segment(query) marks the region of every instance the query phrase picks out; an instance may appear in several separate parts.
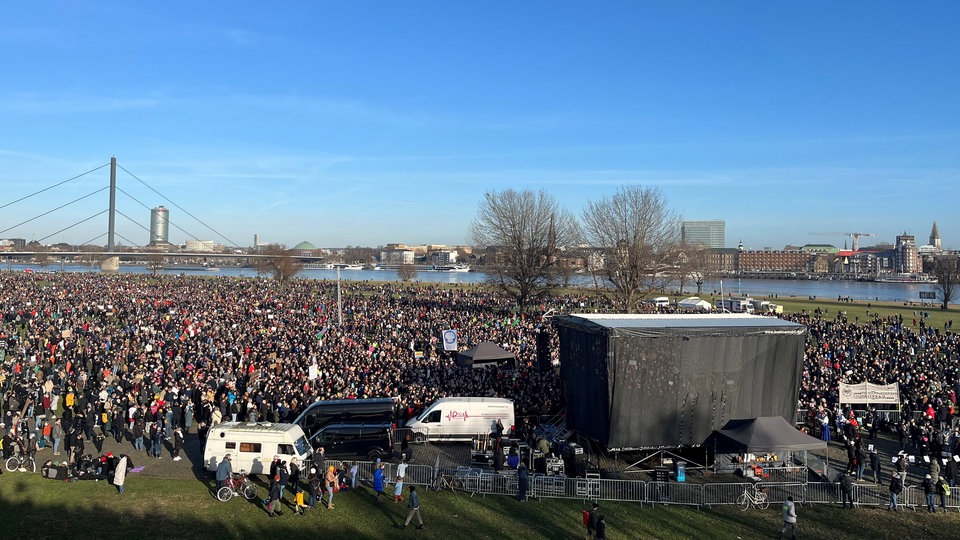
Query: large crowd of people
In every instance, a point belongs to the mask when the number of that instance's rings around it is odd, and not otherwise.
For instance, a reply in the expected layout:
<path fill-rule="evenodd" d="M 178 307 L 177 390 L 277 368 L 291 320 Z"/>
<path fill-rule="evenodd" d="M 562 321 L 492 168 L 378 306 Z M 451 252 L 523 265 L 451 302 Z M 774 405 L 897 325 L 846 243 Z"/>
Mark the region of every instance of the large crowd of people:
<path fill-rule="evenodd" d="M 275 280 L 126 274 L 31 274 L 8 272 L 0 274 L 0 376 L 3 452 L 50 445 L 55 455 L 67 452 L 71 461 L 80 459 L 87 441 L 97 445 L 104 437 L 129 438 L 137 449 L 159 449 L 164 440 L 183 442 L 177 427 L 202 432 L 213 424 L 230 419 L 291 421 L 309 404 L 320 399 L 395 397 L 400 422 L 439 398 L 449 396 L 498 396 L 514 399 L 517 417 L 553 415 L 564 409 L 562 388 L 555 370 L 540 370 L 537 355 L 538 334 L 548 332 L 553 359 L 558 353 L 556 331 L 539 316 L 517 316 L 513 299 L 481 286 L 350 282 L 342 283 L 342 301 L 338 303 L 337 282 L 295 279 L 282 288 Z M 839 403 L 839 382 L 900 383 L 904 422 L 885 423 L 879 414 L 875 425 L 900 433 L 902 444 L 936 456 L 960 443 L 954 420 L 957 395 L 960 391 L 960 341 L 950 328 L 931 328 L 922 312 L 906 321 L 901 317 L 871 317 L 868 309 L 863 321 L 821 311 L 784 316 L 809 328 L 798 404 L 840 434 L 849 415 Z M 444 351 L 440 333 L 456 328 L 461 349 L 489 340 L 516 354 L 516 370 L 479 370 L 457 367 L 452 354 Z M 612 309 L 595 295 L 558 296 L 537 307 L 538 313 Z"/>
<path fill-rule="evenodd" d="M 563 408 L 560 385 L 555 371 L 538 369 L 536 354 L 537 333 L 551 328 L 538 317 L 516 316 L 510 299 L 476 286 L 456 287 L 355 282 L 343 283 L 342 303 L 337 303 L 337 282 L 296 280 L 283 287 L 268 279 L 210 278 L 179 276 L 3 273 L 0 277 L 0 387 L 2 391 L 4 454 L 21 443 L 29 447 L 52 445 L 55 455 L 66 451 L 73 461 L 84 453 L 84 441 L 96 444 L 105 437 L 130 438 L 137 449 L 158 449 L 164 439 L 174 440 L 177 426 L 202 432 L 213 424 L 230 419 L 291 421 L 314 400 L 394 396 L 400 421 L 411 416 L 440 397 L 462 395 L 511 397 L 519 416 L 554 414 Z M 461 348 L 489 340 L 517 354 L 517 369 L 510 371 L 461 369 L 439 341 L 442 330 L 457 329 Z M 541 310 L 565 309 L 584 298 L 568 297 L 553 300 Z"/>

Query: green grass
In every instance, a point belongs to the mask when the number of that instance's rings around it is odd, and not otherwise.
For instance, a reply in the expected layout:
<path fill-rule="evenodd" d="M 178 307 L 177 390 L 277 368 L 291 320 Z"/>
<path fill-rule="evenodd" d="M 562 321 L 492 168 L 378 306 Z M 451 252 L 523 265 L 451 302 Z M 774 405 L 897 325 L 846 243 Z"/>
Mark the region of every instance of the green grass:
<path fill-rule="evenodd" d="M 388 501 L 376 502 L 367 488 L 335 495 L 336 510 L 316 510 L 298 517 L 287 509 L 277 520 L 268 518 L 260 503 L 237 498 L 223 504 L 212 497 L 212 481 L 162 479 L 129 474 L 124 496 L 118 495 L 114 487 L 104 482 L 65 483 L 42 479 L 39 474 L 7 473 L 0 476 L 0 532 L 7 538 L 101 537 L 106 538 L 383 538 L 558 539 L 583 537 L 580 512 L 586 505 L 580 500 L 547 500 L 522 503 L 507 497 L 483 497 L 422 490 L 421 507 L 428 528 L 399 530 L 394 527 L 405 519 L 406 506 Z M 780 522 L 778 509 L 741 511 L 729 506 L 702 509 L 601 502 L 601 511 L 607 516 L 608 538 L 669 539 L 704 538 L 769 538 L 776 535 Z M 876 509 L 841 510 L 820 505 L 799 508 L 801 534 L 805 538 L 893 538 L 948 537 L 960 528 L 960 513 L 931 515 L 921 512 L 891 513 Z"/>

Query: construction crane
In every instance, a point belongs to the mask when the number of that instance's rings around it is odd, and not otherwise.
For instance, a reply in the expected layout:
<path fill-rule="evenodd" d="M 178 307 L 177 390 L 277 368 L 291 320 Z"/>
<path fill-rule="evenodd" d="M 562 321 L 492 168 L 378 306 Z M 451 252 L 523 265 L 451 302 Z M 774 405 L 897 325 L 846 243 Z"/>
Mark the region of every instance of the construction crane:
<path fill-rule="evenodd" d="M 852 237 L 852 251 L 858 251 L 859 238 L 862 237 L 878 236 L 874 233 L 852 232 L 811 232 L 810 235 L 835 236 L 848 236 Z"/>

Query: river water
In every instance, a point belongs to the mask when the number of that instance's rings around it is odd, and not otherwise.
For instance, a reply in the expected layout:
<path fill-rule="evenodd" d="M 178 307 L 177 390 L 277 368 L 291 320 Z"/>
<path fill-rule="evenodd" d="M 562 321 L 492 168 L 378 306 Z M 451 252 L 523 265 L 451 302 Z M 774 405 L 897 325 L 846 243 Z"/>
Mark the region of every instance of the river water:
<path fill-rule="evenodd" d="M 927 283 L 889 283 L 823 280 L 732 279 L 705 282 L 702 289 L 704 297 L 720 293 L 737 295 L 748 295 L 755 298 L 782 297 L 833 299 L 841 297 L 864 301 L 917 302 L 921 291 L 934 292 L 936 285 Z M 420 271 L 414 280 L 425 283 L 473 284 L 485 282 L 486 274 L 479 272 L 456 273 L 452 272 Z M 187 275 L 249 277 L 257 277 L 256 270 L 249 268 L 227 267 L 214 270 L 192 267 L 164 269 L 161 273 L 167 275 Z M 347 281 L 400 281 L 395 270 L 340 270 L 340 279 Z M 304 269 L 297 277 L 332 281 L 338 279 L 337 270 Z M 598 286 L 591 276 L 575 275 L 571 278 L 570 285 L 594 288 Z M 14 271 L 61 271 L 59 265 L 50 265 L 41 270 L 37 265 L 14 265 L 10 269 Z M 121 265 L 119 273 L 150 273 L 145 267 L 134 265 Z M 81 265 L 67 265 L 62 268 L 63 272 L 92 272 L 89 267 Z M 696 295 L 696 286 L 688 284 L 683 291 L 689 295 Z"/>

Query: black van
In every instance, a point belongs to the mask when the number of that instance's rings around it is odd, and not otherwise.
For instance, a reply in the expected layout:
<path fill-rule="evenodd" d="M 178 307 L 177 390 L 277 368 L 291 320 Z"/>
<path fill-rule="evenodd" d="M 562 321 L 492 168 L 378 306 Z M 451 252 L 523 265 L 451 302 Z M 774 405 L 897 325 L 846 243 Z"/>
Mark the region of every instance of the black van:
<path fill-rule="evenodd" d="M 312 438 L 315 433 L 326 425 L 333 423 L 363 423 L 368 424 L 394 422 L 394 411 L 395 403 L 392 398 L 368 398 L 366 399 L 322 400 L 310 404 L 297 418 L 294 423 L 300 425 L 307 437 Z"/>
<path fill-rule="evenodd" d="M 393 454 L 393 429 L 391 423 L 331 423 L 319 429 L 310 439 L 314 448 L 325 447 L 325 455 L 333 457 L 342 456 L 365 456 L 370 461 L 374 461 L 378 458 L 383 459 L 389 459 Z"/>

